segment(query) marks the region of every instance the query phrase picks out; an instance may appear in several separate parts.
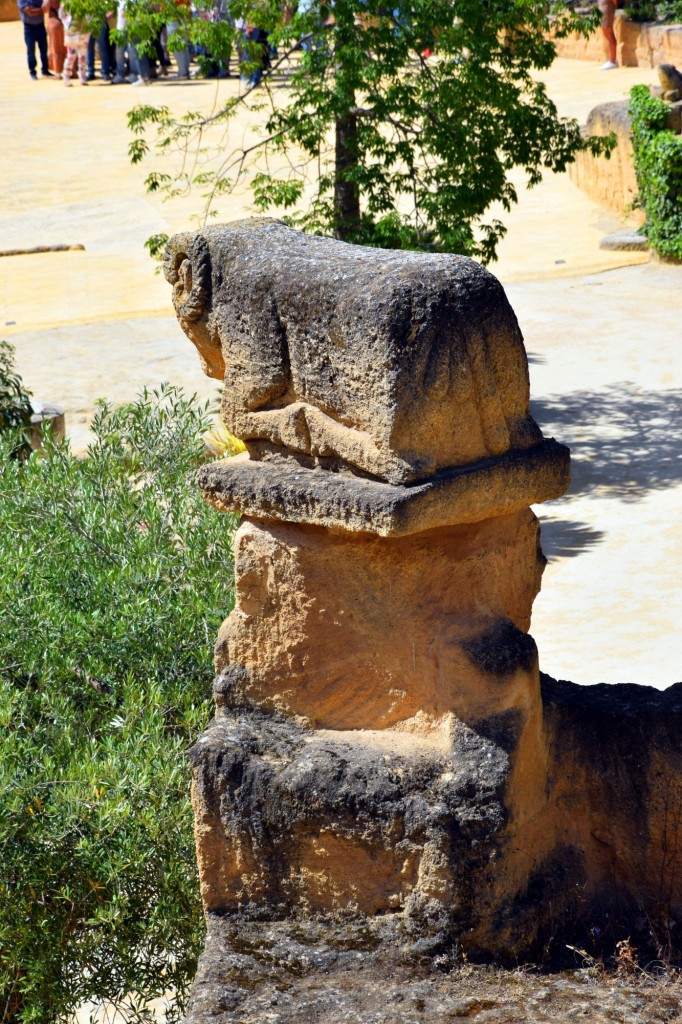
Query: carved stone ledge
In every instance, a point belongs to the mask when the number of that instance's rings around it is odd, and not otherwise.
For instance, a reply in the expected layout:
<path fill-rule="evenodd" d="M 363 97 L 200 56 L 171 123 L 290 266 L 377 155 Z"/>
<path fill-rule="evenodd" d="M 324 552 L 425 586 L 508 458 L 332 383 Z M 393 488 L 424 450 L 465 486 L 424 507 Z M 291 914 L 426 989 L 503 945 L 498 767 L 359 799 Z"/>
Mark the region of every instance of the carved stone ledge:
<path fill-rule="evenodd" d="M 202 467 L 197 478 L 205 497 L 218 509 L 272 520 L 312 524 L 335 530 L 369 533 L 384 537 L 403 536 L 449 525 L 474 523 L 497 516 L 510 514 L 530 505 L 558 497 L 566 491 L 570 480 L 570 457 L 568 448 L 549 438 L 530 450 L 509 452 L 502 456 L 444 472 L 426 482 L 407 487 L 319 470 L 300 469 L 296 463 L 278 464 L 252 461 L 246 454 Z"/>

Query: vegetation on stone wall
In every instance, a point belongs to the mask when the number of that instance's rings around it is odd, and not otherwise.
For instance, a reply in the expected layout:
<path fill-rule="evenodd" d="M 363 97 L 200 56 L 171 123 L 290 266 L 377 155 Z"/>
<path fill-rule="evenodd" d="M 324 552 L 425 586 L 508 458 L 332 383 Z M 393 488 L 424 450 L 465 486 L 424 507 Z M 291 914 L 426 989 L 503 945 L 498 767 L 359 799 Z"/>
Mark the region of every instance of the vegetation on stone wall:
<path fill-rule="evenodd" d="M 545 170 L 561 171 L 583 150 L 608 151 L 610 140 L 583 137 L 575 119 L 561 117 L 535 72 L 549 68 L 557 54 L 545 0 L 457 0 L 405 0 L 388 6 L 379 0 L 306 0 L 284 25 L 278 0 L 257 4 L 236 0 L 229 6 L 233 18 L 244 17 L 270 33 L 269 46 L 278 52 L 266 63 L 265 43 L 245 42 L 226 25 L 211 46 L 217 59 L 238 45 L 248 51 L 241 70 L 248 76 L 262 68 L 262 76 L 208 115 L 192 111 L 180 119 L 166 107 L 140 106 L 130 113 L 132 159 L 139 162 L 155 151 L 159 162 L 147 177 L 147 188 L 172 195 L 193 188 L 206 199 L 203 217 L 214 214 L 224 193 L 251 186 L 255 209 L 283 213 L 295 227 L 357 243 L 386 247 L 452 251 L 492 260 L 506 229 L 494 205 L 504 214 L 517 201 L 518 169 L 529 186 L 539 183 Z M 554 33 L 590 32 L 595 19 L 567 10 Z M 231 132 L 235 114 L 245 110 L 254 130 L 245 144 L 243 131 Z M 169 154 L 181 155 L 182 163 L 167 160 Z"/>
<path fill-rule="evenodd" d="M 146 1001 L 172 990 L 179 994 L 167 1020 L 176 1020 L 194 971 L 203 933 L 192 833 L 187 750 L 210 716 L 213 638 L 231 603 L 231 518 L 218 515 L 204 503 L 193 478 L 202 454 L 207 410 L 168 387 L 120 410 L 101 405 L 93 423 L 95 438 L 85 459 L 74 457 L 66 444 L 46 441 L 44 454 L 21 461 L 8 457 L 15 443 L 10 433 L 0 434 L 0 795 L 0 1016 L 2 1024 L 54 1024 L 87 1000 L 118 1005 L 127 1020 L 147 1020 Z"/>
<path fill-rule="evenodd" d="M 626 13 L 631 20 L 637 22 L 651 22 L 682 23 L 682 0 L 631 0 L 626 5 Z"/>
<path fill-rule="evenodd" d="M 667 128 L 670 106 L 650 93 L 648 87 L 639 84 L 631 90 L 630 110 L 635 167 L 639 191 L 637 205 L 643 209 L 646 215 L 645 233 L 651 247 L 661 258 L 682 259 L 682 137 Z"/>

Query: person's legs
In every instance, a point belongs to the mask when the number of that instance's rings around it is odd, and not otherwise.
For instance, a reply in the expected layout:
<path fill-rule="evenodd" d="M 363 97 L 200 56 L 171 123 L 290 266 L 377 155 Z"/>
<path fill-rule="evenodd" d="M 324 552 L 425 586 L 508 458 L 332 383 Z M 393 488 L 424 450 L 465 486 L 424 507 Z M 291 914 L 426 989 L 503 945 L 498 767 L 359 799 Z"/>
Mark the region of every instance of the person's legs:
<path fill-rule="evenodd" d="M 33 30 L 36 26 L 29 25 L 25 23 L 23 24 L 24 32 L 24 40 L 26 45 L 27 55 L 27 60 L 29 71 L 32 77 L 36 77 L 36 71 L 37 65 L 35 53 L 36 37 Z"/>
<path fill-rule="evenodd" d="M 189 78 L 190 74 L 190 56 L 188 47 L 181 50 L 173 52 L 173 56 L 176 62 L 178 76 L 182 78 Z"/>
<path fill-rule="evenodd" d="M 77 37 L 76 48 L 78 56 L 78 67 L 79 77 L 81 84 L 87 84 L 90 75 L 88 70 L 89 64 L 90 42 L 93 38 L 91 34 L 82 34 Z"/>
<path fill-rule="evenodd" d="M 122 84 L 126 79 L 126 44 L 116 44 L 116 51 L 115 59 L 116 63 L 116 74 L 114 80 L 116 84 Z"/>
<path fill-rule="evenodd" d="M 608 60 L 604 67 L 617 67 L 617 42 L 614 30 L 615 11 L 616 11 L 615 3 L 610 0 L 598 0 L 598 7 L 602 15 L 602 20 L 601 24 L 602 32 L 606 42 L 608 54 Z"/>
<path fill-rule="evenodd" d="M 86 56 L 87 64 L 87 76 L 88 80 L 95 80 L 95 38 L 91 33 L 88 38 L 88 44 Z M 79 75 L 80 73 L 80 66 L 79 68 Z"/>
<path fill-rule="evenodd" d="M 109 51 L 109 28 L 105 18 L 97 42 L 100 59 L 102 77 L 105 81 L 109 79 L 110 74 Z"/>
<path fill-rule="evenodd" d="M 43 75 L 49 75 L 49 63 L 47 39 L 47 35 L 44 23 L 35 26 L 36 32 L 36 39 L 40 53 L 41 63 L 41 70 Z"/>
<path fill-rule="evenodd" d="M 74 63 L 79 58 L 76 50 L 72 44 L 72 39 L 70 36 L 66 42 L 66 46 L 67 52 L 63 67 L 63 71 L 62 75 L 66 86 L 71 86 L 71 76 L 73 71 Z"/>
<path fill-rule="evenodd" d="M 150 59 L 146 54 L 142 54 L 136 47 L 133 47 L 137 69 L 137 73 L 138 77 L 137 81 L 146 84 L 150 83 L 149 82 L 151 71 Z"/>
<path fill-rule="evenodd" d="M 167 26 L 167 37 L 173 47 L 171 52 L 176 63 L 178 77 L 183 78 L 189 78 L 190 70 L 190 59 L 189 48 L 186 46 L 180 49 L 175 49 L 178 40 L 173 38 L 174 34 L 181 28 L 179 22 L 170 22 Z"/>
<path fill-rule="evenodd" d="M 50 69 L 59 76 L 62 73 L 66 54 L 64 43 L 64 35 L 63 26 L 59 18 L 55 17 L 50 17 L 48 21 L 48 51 L 50 63 Z"/>

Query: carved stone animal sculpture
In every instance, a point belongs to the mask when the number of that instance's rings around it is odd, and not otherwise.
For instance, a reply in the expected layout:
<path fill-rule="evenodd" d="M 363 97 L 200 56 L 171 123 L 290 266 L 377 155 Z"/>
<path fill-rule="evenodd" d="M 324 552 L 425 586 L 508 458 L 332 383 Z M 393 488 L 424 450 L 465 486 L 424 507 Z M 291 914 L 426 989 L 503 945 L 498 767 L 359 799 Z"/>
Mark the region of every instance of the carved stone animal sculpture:
<path fill-rule="evenodd" d="M 673 64 L 661 64 L 658 68 L 658 74 L 662 89 L 662 98 L 667 101 L 672 102 L 676 102 L 682 100 L 682 74 Z"/>
<path fill-rule="evenodd" d="M 476 262 L 460 256 L 389 251 L 352 246 L 327 238 L 306 236 L 275 220 L 252 220 L 176 235 L 167 244 L 164 265 L 180 324 L 199 351 L 206 374 L 225 380 L 222 413 L 226 426 L 245 442 L 252 459 L 272 461 L 292 455 L 305 465 L 317 465 L 401 484 L 427 479 L 442 469 L 467 465 L 539 444 L 543 437 L 530 415 L 527 361 L 518 322 L 499 282 Z"/>

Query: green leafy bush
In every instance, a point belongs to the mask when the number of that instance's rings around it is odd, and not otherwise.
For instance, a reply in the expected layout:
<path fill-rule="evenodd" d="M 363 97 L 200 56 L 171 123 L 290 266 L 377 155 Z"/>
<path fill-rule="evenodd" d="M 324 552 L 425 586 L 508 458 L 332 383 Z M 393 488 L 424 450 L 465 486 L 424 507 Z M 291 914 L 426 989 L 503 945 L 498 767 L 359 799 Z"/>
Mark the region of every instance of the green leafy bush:
<path fill-rule="evenodd" d="M 668 23 L 682 23 L 682 0 L 635 0 L 631 0 L 626 6 L 626 11 L 630 20 L 637 22 L 651 22 L 660 21 Z"/>
<path fill-rule="evenodd" d="M 167 1020 L 176 1020 L 195 968 L 203 930 L 194 854 L 186 750 L 210 716 L 213 638 L 231 603 L 231 518 L 216 515 L 203 501 L 193 478 L 202 453 L 207 410 L 168 386 L 116 411 L 102 403 L 93 424 L 95 439 L 85 459 L 76 458 L 65 443 L 45 442 L 45 457 L 33 455 L 23 463 L 0 456 L 0 724 L 3 736 L 0 758 L 0 1015 L 3 1024 L 62 1021 L 85 1000 L 117 1005 L 128 1020 L 149 1020 L 148 1000 L 176 991 Z M 0 436 L 6 452 L 14 441 Z"/>
<path fill-rule="evenodd" d="M 631 89 L 630 110 L 635 167 L 639 191 L 637 204 L 646 214 L 645 234 L 653 250 L 661 256 L 670 259 L 682 259 L 682 138 L 666 127 L 670 108 L 664 101 L 652 96 L 646 86 L 640 85 Z"/>
<path fill-rule="evenodd" d="M 27 427 L 30 423 L 32 408 L 30 398 L 30 393 L 24 386 L 21 378 L 14 370 L 14 347 L 6 341 L 0 341 L 0 431 L 20 427 Z"/>

